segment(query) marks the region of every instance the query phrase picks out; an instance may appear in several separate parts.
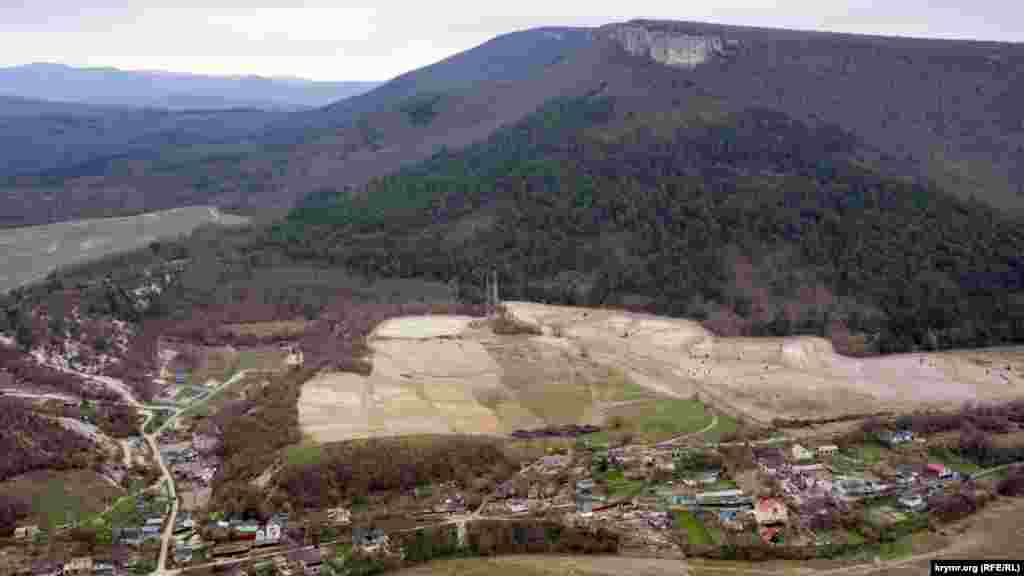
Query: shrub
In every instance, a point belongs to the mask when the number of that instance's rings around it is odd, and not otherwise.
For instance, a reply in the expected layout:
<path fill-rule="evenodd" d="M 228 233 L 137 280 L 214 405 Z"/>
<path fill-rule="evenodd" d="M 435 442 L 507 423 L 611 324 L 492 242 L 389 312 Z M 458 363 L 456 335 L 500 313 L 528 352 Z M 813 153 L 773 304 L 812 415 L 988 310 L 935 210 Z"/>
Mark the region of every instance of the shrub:
<path fill-rule="evenodd" d="M 10 536 L 19 520 L 29 515 L 31 508 L 29 502 L 23 498 L 13 494 L 0 494 L 0 537 Z"/>
<path fill-rule="evenodd" d="M 540 335 L 542 332 L 538 327 L 518 320 L 512 317 L 510 313 L 504 308 L 500 308 L 497 314 L 491 321 L 491 328 L 494 333 L 502 335 L 514 335 L 521 334 Z"/>
<path fill-rule="evenodd" d="M 1006 476 L 997 483 L 996 488 L 997 493 L 1004 496 L 1019 496 L 1024 495 L 1024 465 L 1017 465 L 1010 468 Z"/>

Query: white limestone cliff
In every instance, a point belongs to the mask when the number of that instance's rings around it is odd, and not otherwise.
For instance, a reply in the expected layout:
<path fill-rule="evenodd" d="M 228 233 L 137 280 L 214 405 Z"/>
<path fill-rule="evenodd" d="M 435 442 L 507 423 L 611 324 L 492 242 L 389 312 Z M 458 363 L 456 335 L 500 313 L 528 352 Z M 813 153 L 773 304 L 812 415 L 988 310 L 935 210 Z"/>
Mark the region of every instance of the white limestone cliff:
<path fill-rule="evenodd" d="M 608 27 L 605 31 L 607 37 L 618 43 L 630 54 L 648 57 L 665 65 L 682 68 L 693 68 L 716 57 L 727 57 L 736 46 L 736 42 L 727 40 L 717 35 L 696 35 L 668 30 L 652 29 L 639 24 L 630 23 Z"/>

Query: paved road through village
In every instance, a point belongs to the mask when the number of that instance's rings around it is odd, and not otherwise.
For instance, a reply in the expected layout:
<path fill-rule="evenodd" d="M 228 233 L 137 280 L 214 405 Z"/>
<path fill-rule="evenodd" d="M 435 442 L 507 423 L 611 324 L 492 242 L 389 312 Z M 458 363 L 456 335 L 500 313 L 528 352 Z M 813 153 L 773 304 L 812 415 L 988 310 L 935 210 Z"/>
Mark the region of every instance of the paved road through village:
<path fill-rule="evenodd" d="M 223 389 L 241 379 L 248 371 L 242 369 L 201 399 L 186 406 L 173 409 L 173 413 L 156 429 L 151 433 L 145 433 L 146 427 L 155 416 L 155 410 L 168 410 L 165 406 L 146 405 L 137 400 L 126 385 L 118 379 L 79 372 L 49 364 L 48 365 L 54 368 L 71 373 L 113 389 L 129 404 L 146 416 L 140 427 L 140 432 L 152 451 L 162 475 L 162 481 L 167 487 L 171 502 L 171 512 L 166 524 L 161 540 L 161 547 L 156 570 L 153 574 L 160 576 L 168 576 L 181 572 L 177 570 L 167 570 L 166 564 L 179 507 L 175 482 L 160 451 L 157 440 L 161 432 L 171 425 L 184 411 L 201 405 L 218 394 Z"/>

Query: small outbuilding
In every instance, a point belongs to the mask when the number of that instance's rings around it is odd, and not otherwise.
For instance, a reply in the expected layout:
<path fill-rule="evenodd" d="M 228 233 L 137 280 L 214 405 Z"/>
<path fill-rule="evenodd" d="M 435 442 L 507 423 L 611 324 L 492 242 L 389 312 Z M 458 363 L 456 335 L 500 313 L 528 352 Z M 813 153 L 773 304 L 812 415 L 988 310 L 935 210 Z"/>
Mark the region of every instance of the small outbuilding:
<path fill-rule="evenodd" d="M 818 447 L 816 451 L 818 456 L 823 457 L 829 457 L 833 456 L 838 453 L 838 445 L 824 445 Z"/>

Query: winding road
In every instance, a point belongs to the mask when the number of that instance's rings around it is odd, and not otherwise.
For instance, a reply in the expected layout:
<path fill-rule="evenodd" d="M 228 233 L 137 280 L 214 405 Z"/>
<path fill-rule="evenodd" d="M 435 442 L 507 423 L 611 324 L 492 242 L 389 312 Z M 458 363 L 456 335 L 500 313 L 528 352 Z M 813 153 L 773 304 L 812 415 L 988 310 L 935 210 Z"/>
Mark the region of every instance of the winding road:
<path fill-rule="evenodd" d="M 179 573 L 179 570 L 167 570 L 166 563 L 179 506 L 174 479 L 160 451 L 157 440 L 161 432 L 173 423 L 184 411 L 201 405 L 217 395 L 221 390 L 233 384 L 246 375 L 250 370 L 241 370 L 212 390 L 203 398 L 184 407 L 177 407 L 165 421 L 151 433 L 145 433 L 146 427 L 155 416 L 155 410 L 167 410 L 169 407 L 143 404 L 136 399 L 128 387 L 120 380 L 114 378 L 84 373 L 68 369 L 52 364 L 46 364 L 51 367 L 80 377 L 102 385 L 117 392 L 123 399 L 125 403 L 137 409 L 145 418 L 140 427 L 140 433 L 152 451 L 162 475 L 161 482 L 167 485 L 171 503 L 171 511 L 162 535 L 157 567 L 153 574 L 157 576 L 168 576 Z M 17 394 L 22 397 L 51 398 L 55 395 L 39 394 Z M 126 446 L 125 453 L 126 464 L 131 460 Z"/>

